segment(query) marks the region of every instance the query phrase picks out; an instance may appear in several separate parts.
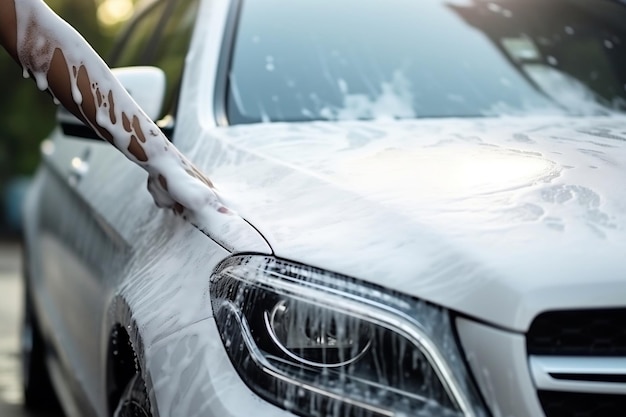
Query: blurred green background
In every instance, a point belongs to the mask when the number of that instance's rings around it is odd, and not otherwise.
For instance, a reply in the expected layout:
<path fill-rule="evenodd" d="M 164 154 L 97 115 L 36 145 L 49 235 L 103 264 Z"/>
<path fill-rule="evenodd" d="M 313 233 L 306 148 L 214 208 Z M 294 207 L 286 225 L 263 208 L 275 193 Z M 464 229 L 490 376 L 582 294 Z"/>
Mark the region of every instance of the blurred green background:
<path fill-rule="evenodd" d="M 18 227 L 16 223 L 16 205 L 24 188 L 23 185 L 33 173 L 39 163 L 41 142 L 53 128 L 56 108 L 49 95 L 38 90 L 32 80 L 23 80 L 21 68 L 11 59 L 7 53 L 0 49 L 0 79 L 2 83 L 2 98 L 0 102 L 0 237 L 18 234 Z M 134 8 L 135 0 L 46 0 L 47 4 L 81 33 L 85 38 L 105 59 L 119 29 L 130 16 Z"/>

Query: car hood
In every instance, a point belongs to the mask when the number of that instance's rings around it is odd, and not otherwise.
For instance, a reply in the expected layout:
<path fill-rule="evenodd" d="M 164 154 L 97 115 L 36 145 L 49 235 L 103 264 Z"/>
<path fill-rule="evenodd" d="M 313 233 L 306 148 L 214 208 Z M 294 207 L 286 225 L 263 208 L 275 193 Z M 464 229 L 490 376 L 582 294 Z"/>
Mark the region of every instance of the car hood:
<path fill-rule="evenodd" d="M 199 150 L 201 164 L 217 183 L 227 201 L 265 237 L 277 256 L 342 273 L 411 295 L 512 330 L 525 331 L 535 315 L 544 310 L 626 305 L 626 118 L 615 116 L 604 118 L 542 118 L 458 119 L 324 123 L 263 124 L 214 129 L 209 135 L 212 148 Z"/>

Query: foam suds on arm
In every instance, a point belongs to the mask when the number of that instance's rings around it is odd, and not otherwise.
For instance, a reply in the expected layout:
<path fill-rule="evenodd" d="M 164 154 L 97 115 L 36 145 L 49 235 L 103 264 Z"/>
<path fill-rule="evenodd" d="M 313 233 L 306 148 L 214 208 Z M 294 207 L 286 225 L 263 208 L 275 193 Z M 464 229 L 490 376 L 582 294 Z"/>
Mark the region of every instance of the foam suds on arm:
<path fill-rule="evenodd" d="M 202 229 L 219 214 L 230 214 L 229 210 L 224 207 L 210 181 L 170 143 L 153 121 L 144 113 L 112 74 L 108 67 L 77 31 L 59 17 L 42 0 L 0 0 L 3 16 L 0 22 L 0 41 L 13 57 L 22 65 L 25 76 L 32 76 L 40 90 L 48 90 L 54 98 L 87 124 L 103 138 L 111 143 L 129 159 L 143 168 L 148 174 L 148 188 L 158 206 L 172 208 Z M 14 20 L 11 10 L 16 11 Z"/>

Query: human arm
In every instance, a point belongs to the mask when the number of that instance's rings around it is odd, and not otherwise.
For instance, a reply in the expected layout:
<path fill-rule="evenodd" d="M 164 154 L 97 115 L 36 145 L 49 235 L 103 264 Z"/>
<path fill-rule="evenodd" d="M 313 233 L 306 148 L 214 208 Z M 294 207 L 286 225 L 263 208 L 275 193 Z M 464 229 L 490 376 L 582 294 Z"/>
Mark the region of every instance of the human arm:
<path fill-rule="evenodd" d="M 148 187 L 158 206 L 172 208 L 186 216 L 209 210 L 215 210 L 221 213 L 228 212 L 221 203 L 210 181 L 168 141 L 157 126 L 145 115 L 111 73 L 107 66 L 80 35 L 69 25 L 60 18 L 40 0 L 0 0 L 0 42 L 14 59 L 34 78 L 39 88 L 48 91 L 71 112 L 90 126 L 103 138 L 111 143 L 129 159 L 148 171 Z"/>

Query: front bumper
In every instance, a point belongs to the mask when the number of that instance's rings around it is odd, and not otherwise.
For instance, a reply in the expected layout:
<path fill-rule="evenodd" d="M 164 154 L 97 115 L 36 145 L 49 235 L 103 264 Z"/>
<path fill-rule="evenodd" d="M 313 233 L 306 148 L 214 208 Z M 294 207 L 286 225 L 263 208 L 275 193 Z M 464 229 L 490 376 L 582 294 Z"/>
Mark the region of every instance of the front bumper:
<path fill-rule="evenodd" d="M 161 417 L 206 417 L 210 416 L 231 417 L 285 417 L 294 415 L 265 401 L 252 392 L 243 382 L 233 367 L 226 353 L 213 318 L 208 318 L 184 328 L 146 347 L 145 356 L 146 366 L 152 385 L 152 392 L 150 396 Z"/>
<path fill-rule="evenodd" d="M 489 326 L 462 318 L 456 318 L 456 325 L 461 343 L 472 372 L 489 409 L 494 417 L 522 417 L 529 416 L 538 417 L 544 415 L 538 399 L 527 361 L 526 340 L 524 335 L 494 328 Z"/>

